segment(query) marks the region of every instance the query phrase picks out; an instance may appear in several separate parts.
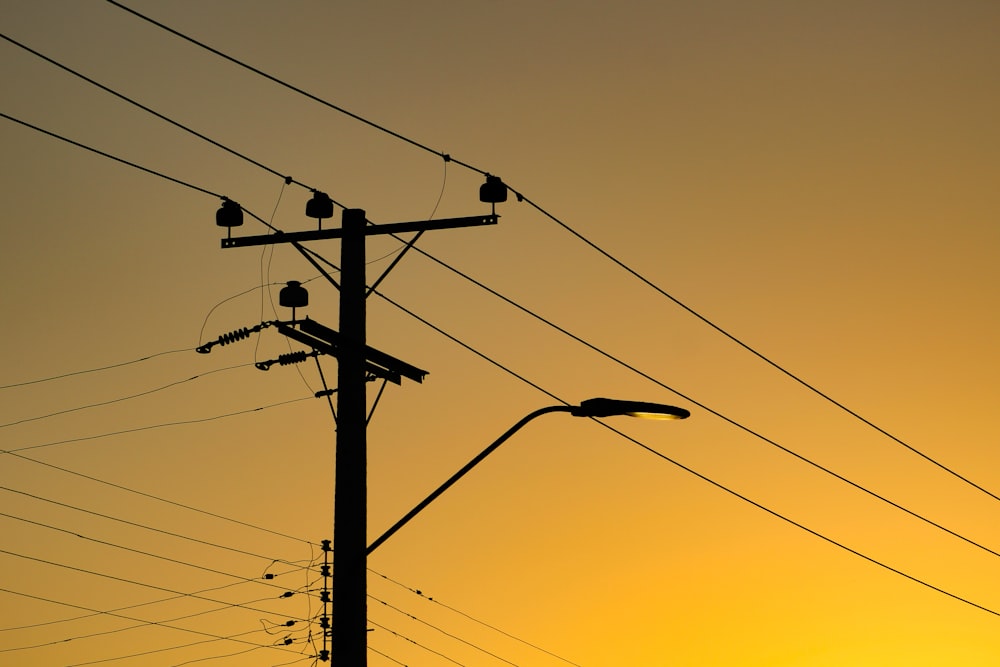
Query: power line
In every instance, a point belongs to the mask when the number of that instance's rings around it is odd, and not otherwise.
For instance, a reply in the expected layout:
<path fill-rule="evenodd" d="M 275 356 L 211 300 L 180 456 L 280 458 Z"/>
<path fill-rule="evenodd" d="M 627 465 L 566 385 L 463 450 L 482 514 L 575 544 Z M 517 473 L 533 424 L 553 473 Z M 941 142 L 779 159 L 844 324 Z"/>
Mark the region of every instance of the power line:
<path fill-rule="evenodd" d="M 2 453 L 33 463 L 123 491 L 158 501 L 220 520 L 288 539 L 301 544 L 316 546 L 309 541 L 300 537 L 294 536 L 247 522 L 212 512 L 119 484 L 100 479 L 96 477 L 24 455 L 8 451 Z"/>
<path fill-rule="evenodd" d="M 286 587 L 278 586 L 267 581 L 254 578 L 249 578 L 237 575 L 224 571 L 199 565 L 186 561 L 180 560 L 103 540 L 74 531 L 18 516 L 0 512 L 0 516 L 56 531 L 98 544 L 176 564 L 211 573 L 238 579 L 247 583 L 256 583 L 286 592 Z"/>
<path fill-rule="evenodd" d="M 185 597 L 209 602 L 214 604 L 229 605 L 233 607 L 245 609 L 251 611 L 268 614 L 274 612 L 235 603 L 229 603 L 200 595 L 179 591 L 165 587 L 138 581 L 105 573 L 98 572 L 66 564 L 26 555 L 0 548 L 0 553 L 30 561 L 44 564 L 98 577 L 105 578 L 146 588 L 166 592 Z M 278 599 L 291 597 L 285 594 L 272 599 Z M 142 619 L 129 619 L 133 621 Z M 254 580 L 245 580 L 249 582 Z"/>
<path fill-rule="evenodd" d="M 273 564 L 279 562 L 291 565 L 289 561 L 277 559 L 237 548 L 218 544 L 204 540 L 157 528 L 72 505 L 1 485 L 0 490 L 25 496 L 36 500 L 79 512 L 106 519 L 112 521 L 204 545 L 268 561 Z"/>
<path fill-rule="evenodd" d="M 376 292 L 380 296 L 394 305 L 440 333 L 465 348 L 510 374 L 545 394 L 559 401 L 564 404 L 569 404 L 565 401 L 559 399 L 549 392 L 543 389 L 539 386 L 520 375 L 498 363 L 487 356 L 479 352 L 465 343 L 445 332 L 441 329 L 431 324 L 427 321 L 380 293 Z M 936 590 L 956 599 L 967 603 L 971 605 L 997 615 L 1000 615 L 992 610 L 945 591 L 923 581 L 915 578 L 900 571 L 894 569 L 889 566 L 855 551 L 832 540 L 803 526 L 800 526 L 809 532 L 821 537 L 826 540 L 851 552 L 861 556 L 864 558 L 889 570 L 913 580 L 935 590 Z M 774 511 L 757 504 L 741 495 L 733 491 L 730 492 L 742 499 L 746 499 L 753 504 L 771 513 L 780 518 L 782 518 L 797 526 L 801 525 L 789 519 L 787 519 L 781 515 L 774 512 Z M 322 257 L 312 251 L 304 248 L 298 244 L 294 244 L 301 253 L 309 259 L 313 256 Z M 251 213 L 252 216 L 264 224 L 270 227 L 268 223 L 257 216 Z M 728 418 L 722 417 L 722 415 L 707 408 L 706 409 L 727 421 L 731 421 Z M 748 429 L 735 422 L 730 422 L 746 430 Z M 314 265 L 322 271 L 318 264 L 313 260 Z M 711 482 L 714 484 L 728 490 L 726 487 L 722 487 L 716 482 Z M 10 451 L 22 451 L 20 450 L 8 450 L 7 454 L 12 452 Z M 518 198 L 523 199 L 522 195 L 518 194 Z M 927 521 L 933 525 L 938 525 L 928 520 Z M 984 549 L 986 548 L 980 545 L 976 545 Z M 693 473 L 700 477 L 702 476 L 697 473 Z M 48 443 L 51 444 L 62 444 L 60 443 Z M 296 399 L 300 401 L 305 399 Z M 969 541 L 970 543 L 975 544 L 974 542 Z M 333 279 L 328 276 L 331 281 Z M 43 446 L 50 446 L 48 445 L 40 445 Z M 24 449 L 31 449 L 29 448 L 21 448 Z M 110 2 L 113 0 L 107 0 Z M 905 508 L 899 507 L 901 509 Z"/>
<path fill-rule="evenodd" d="M 438 656 L 460 667 L 466 667 L 465 665 L 444 654 L 425 645 L 411 638 L 393 630 L 381 624 L 369 619 L 369 623 L 374 626 L 382 629 L 389 633 L 422 649 Z"/>
<path fill-rule="evenodd" d="M 996 500 L 1000 500 L 999 496 L 884 429 L 819 389 L 718 325 L 629 266 L 571 227 L 566 223 L 514 188 L 511 188 L 519 202 L 524 202 L 616 265 L 725 337 L 797 383 L 891 440 L 956 478 Z M 459 160 L 385 127 L 299 88 L 138 12 L 114 0 L 105 0 L 111 4 L 174 35 L 290 90 L 424 151 L 483 175 L 489 172 Z"/>
<path fill-rule="evenodd" d="M 224 196 L 167 175 L 83 144 L 4 113 L 0 112 L 1 117 L 75 146 L 153 175 L 194 190 L 222 199 L 226 199 Z"/>
<path fill-rule="evenodd" d="M 251 362 L 207 371 L 181 380 L 171 382 L 151 389 L 125 396 L 57 411 L 42 415 L 0 424 L 0 429 L 21 424 L 42 420 L 65 414 L 118 403 L 149 395 L 205 377 L 213 374 L 241 368 L 253 366 Z"/>
<path fill-rule="evenodd" d="M 250 158 L 160 113 L 57 61 L 0 32 L 0 37 L 12 44 L 112 95 L 149 113 L 166 122 L 260 168 L 284 179 L 289 183 L 294 182 L 308 189 L 308 186 L 278 172 L 265 165 Z"/>
<path fill-rule="evenodd" d="M 127 434 L 168 427 L 204 423 L 265 410 L 315 398 L 314 395 L 295 399 L 291 399 L 257 407 L 208 417 L 149 425 L 89 436 L 77 437 L 33 445 L 25 446 L 4 450 L 0 450 L 0 454 L 12 454 L 19 452 L 79 442 L 89 441 L 114 436 Z"/>
<path fill-rule="evenodd" d="M 484 648 L 446 631 L 441 628 L 415 616 L 383 600 L 372 595 L 368 594 L 367 597 L 381 604 L 385 607 L 391 609 L 448 637 L 477 650 L 504 663 L 518 667 L 518 665 Z"/>
<path fill-rule="evenodd" d="M 529 647 L 539 651 L 575 667 L 582 667 L 582 666 L 499 628 L 458 609 L 441 602 L 436 598 L 427 596 L 420 590 L 411 587 L 368 567 L 368 571 L 412 593 L 425 600 L 429 601 L 463 617 Z"/>
<path fill-rule="evenodd" d="M 138 624 L 110 630 L 89 633 L 27 646 L 3 648 L 0 652 L 12 652 L 42 648 L 67 643 L 72 641 L 110 635 L 153 626 L 173 627 L 164 625 L 170 623 L 215 613 L 233 608 L 233 604 L 226 604 L 215 608 L 158 621 L 152 621 L 106 612 L 100 612 L 80 618 L 87 618 L 97 615 L 110 615 L 120 619 L 137 621 Z M 1 591 L 46 602 L 57 604 L 67 604 L 44 598 L 5 589 L 0 589 Z M 248 605 L 266 601 L 274 598 L 260 598 L 242 603 Z M 77 605 L 66 605 L 83 609 L 88 609 Z"/>
<path fill-rule="evenodd" d="M 156 353 L 128 361 L 113 364 L 100 367 L 65 373 L 58 375 L 31 380 L 0 386 L 0 390 L 25 386 L 47 382 L 79 375 L 93 373 L 136 364 L 162 356 L 185 352 L 193 351 L 193 348 L 181 348 L 179 349 L 169 350 Z M 43 132 L 40 128 L 33 128 Z"/>

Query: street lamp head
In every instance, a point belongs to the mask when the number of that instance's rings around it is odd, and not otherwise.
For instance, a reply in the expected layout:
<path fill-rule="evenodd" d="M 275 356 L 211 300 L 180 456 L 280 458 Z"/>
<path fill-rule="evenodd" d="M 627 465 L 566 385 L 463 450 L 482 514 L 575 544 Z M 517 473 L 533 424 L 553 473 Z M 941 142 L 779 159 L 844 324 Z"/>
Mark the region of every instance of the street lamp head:
<path fill-rule="evenodd" d="M 684 408 L 648 402 L 622 400 L 603 398 L 593 398 L 581 402 L 579 406 L 573 406 L 570 411 L 573 416 L 590 417 L 629 416 L 648 419 L 667 420 L 674 420 L 685 419 L 690 416 L 690 412 Z"/>

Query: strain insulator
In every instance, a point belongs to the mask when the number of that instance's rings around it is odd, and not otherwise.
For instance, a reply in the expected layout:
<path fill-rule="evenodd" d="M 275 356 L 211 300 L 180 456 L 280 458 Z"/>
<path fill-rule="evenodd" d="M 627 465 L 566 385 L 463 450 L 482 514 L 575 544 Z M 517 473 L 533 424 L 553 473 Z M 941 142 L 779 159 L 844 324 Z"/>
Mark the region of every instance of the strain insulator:
<path fill-rule="evenodd" d="M 278 356 L 278 363 L 283 366 L 304 362 L 310 354 L 302 350 L 290 353 L 284 354 Z"/>
<path fill-rule="evenodd" d="M 224 346 L 231 343 L 249 338 L 253 331 L 248 328 L 243 328 L 221 335 L 218 340 L 219 345 Z"/>

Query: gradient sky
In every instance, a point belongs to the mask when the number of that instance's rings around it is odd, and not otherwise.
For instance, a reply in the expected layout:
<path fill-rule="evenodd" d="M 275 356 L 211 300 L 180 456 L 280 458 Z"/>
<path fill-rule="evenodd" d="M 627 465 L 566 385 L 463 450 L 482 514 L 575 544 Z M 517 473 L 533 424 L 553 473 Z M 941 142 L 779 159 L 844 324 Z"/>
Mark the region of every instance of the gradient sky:
<path fill-rule="evenodd" d="M 533 422 L 369 559 L 369 665 L 664 666 L 997 665 L 1000 646 L 1000 427 L 997 423 L 1000 249 L 1000 6 L 993 2 L 625 2 L 562 1 L 382 2 L 126 0 L 128 6 L 399 134 L 502 178 L 530 201 L 500 203 L 497 227 L 430 232 L 417 246 L 606 353 L 584 346 L 414 252 L 407 255 L 379 291 L 500 365 L 570 404 L 598 395 L 678 404 L 693 411 L 684 423 L 607 420 L 652 452 L 589 421 L 554 415 Z M 304 625 L 273 626 L 317 613 L 316 592 L 278 599 L 283 591 L 317 586 L 303 568 L 332 533 L 334 426 L 314 363 L 259 372 L 252 364 L 290 350 L 275 331 L 200 356 L 197 343 L 276 317 L 263 284 L 313 279 L 317 272 L 289 247 L 220 249 L 215 198 L 0 119 L 4 212 L 0 238 L 4 345 L 0 349 L 0 439 L 3 455 L 0 660 L 5 665 L 313 665 Z M 3 0 L 0 23 L 8 36 L 382 223 L 481 214 L 480 175 L 282 88 L 99 0 Z M 555 400 L 377 297 L 369 299 L 368 343 L 430 372 L 425 383 L 387 387 L 369 427 L 369 535 L 375 537 L 523 415 Z M 310 193 L 111 96 L 4 40 L 1 45 L 3 113 L 239 202 L 285 231 L 313 228 L 302 212 Z M 790 378 L 664 296 L 661 291 L 891 435 L 886 436 Z M 322 280 L 311 281 L 308 316 L 336 328 L 338 294 Z M 384 238 L 369 242 L 369 278 L 381 274 L 400 244 Z M 547 212 L 660 288 L 649 287 L 542 213 Z M 75 618 L 222 586 L 229 587 L 114 613 Z M 33 384 L 21 383 L 148 358 L 145 362 Z M 337 262 L 337 240 L 310 246 Z M 239 235 L 266 231 L 250 219 Z M 551 652 L 529 647 L 469 617 Z"/>

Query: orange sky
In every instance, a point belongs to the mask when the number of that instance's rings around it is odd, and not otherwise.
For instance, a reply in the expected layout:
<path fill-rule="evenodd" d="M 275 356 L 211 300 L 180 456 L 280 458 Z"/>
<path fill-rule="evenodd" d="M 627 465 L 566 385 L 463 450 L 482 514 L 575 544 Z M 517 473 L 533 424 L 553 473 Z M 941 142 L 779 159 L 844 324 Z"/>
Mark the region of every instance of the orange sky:
<path fill-rule="evenodd" d="M 569 403 L 600 395 L 677 404 L 693 411 L 685 422 L 607 421 L 680 467 L 590 422 L 554 414 L 531 424 L 370 557 L 369 665 L 733 665 L 813 667 L 839 665 L 996 665 L 1000 651 L 1000 525 L 997 385 L 1000 110 L 1000 7 L 990 2 L 440 2 L 127 1 L 129 6 L 388 129 L 503 178 L 531 201 L 501 203 L 497 227 L 429 232 L 417 246 L 587 342 L 587 348 L 414 252 L 407 255 L 379 291 L 503 366 Z M 273 625 L 318 614 L 317 593 L 278 599 L 282 591 L 317 587 L 303 568 L 332 531 L 334 428 L 314 364 L 257 371 L 251 363 L 289 351 L 275 330 L 203 356 L 191 351 L 199 342 L 276 317 L 260 284 L 312 279 L 317 272 L 289 247 L 220 250 L 216 199 L 4 120 L 2 271 L 5 321 L 0 367 L 0 434 L 3 486 L 0 664 L 18 666 L 82 664 L 256 666 L 314 663 L 305 625 Z M 480 175 L 304 98 L 176 38 L 106 2 L 8 0 L 0 5 L 2 33 L 382 223 L 481 214 Z M 375 296 L 369 302 L 368 343 L 430 372 L 425 383 L 387 387 L 369 428 L 369 535 L 375 537 L 520 417 L 554 400 Z M 302 214 L 309 192 L 145 113 L 3 41 L 3 113 L 234 200 L 286 231 L 315 226 Z M 540 207 L 696 312 L 903 442 L 986 489 L 975 489 L 804 388 L 617 266 L 545 216 Z M 305 314 L 336 328 L 338 294 L 316 279 Z M 399 245 L 383 237 L 369 243 L 369 278 L 379 275 Z M 141 363 L 29 385 L 12 385 L 166 353 Z M 70 619 L 179 595 L 183 598 L 102 615 Z M 337 262 L 337 240 L 310 245 Z M 265 227 L 250 220 L 236 235 L 261 234 Z M 837 479 L 774 444 L 857 484 Z M 468 616 L 551 652 L 529 647 Z"/>

